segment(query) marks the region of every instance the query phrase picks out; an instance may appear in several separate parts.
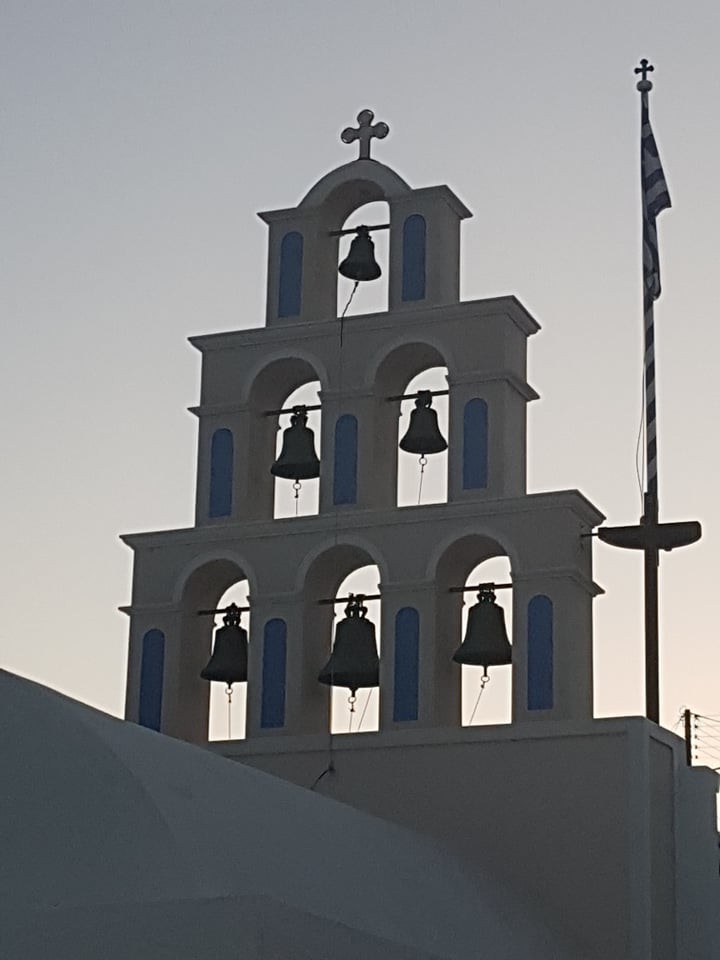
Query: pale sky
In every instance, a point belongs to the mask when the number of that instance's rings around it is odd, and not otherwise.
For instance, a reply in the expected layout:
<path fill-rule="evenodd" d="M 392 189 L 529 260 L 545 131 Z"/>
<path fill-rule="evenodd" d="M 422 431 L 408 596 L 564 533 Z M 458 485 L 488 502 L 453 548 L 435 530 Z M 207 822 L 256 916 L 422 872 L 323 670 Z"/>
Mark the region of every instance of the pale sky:
<path fill-rule="evenodd" d="M 256 211 L 293 206 L 322 174 L 357 155 L 338 135 L 367 106 L 391 129 L 373 153 L 416 187 L 447 183 L 476 215 L 463 225 L 462 298 L 515 294 L 543 326 L 529 344 L 529 380 L 542 397 L 529 408 L 529 492 L 577 487 L 616 524 L 637 522 L 641 510 L 634 462 L 641 400 L 639 101 L 632 70 L 642 56 L 656 64 L 650 112 L 674 207 L 659 217 L 663 294 L 656 308 L 661 519 L 701 519 L 705 535 L 699 544 L 663 557 L 661 565 L 661 697 L 663 722 L 672 728 L 682 707 L 720 715 L 720 657 L 715 599 L 720 551 L 716 360 L 720 338 L 717 296 L 719 196 L 717 188 L 720 16 L 718 0 L 667 0 L 420 2 L 152 0 L 5 0 L 0 11 L 0 85 L 5 146 L 2 155 L 2 441 L 3 616 L 0 625 L 0 664 L 119 715 L 123 708 L 128 622 L 116 608 L 130 601 L 131 553 L 118 539 L 119 533 L 189 526 L 193 518 L 196 421 L 185 409 L 199 401 L 199 355 L 186 342 L 190 335 L 264 324 L 266 230 Z M 607 592 L 595 601 L 596 714 L 643 713 L 642 556 L 595 544 L 595 578 Z M 375 307 L 361 290 L 355 305 L 360 313 Z"/>

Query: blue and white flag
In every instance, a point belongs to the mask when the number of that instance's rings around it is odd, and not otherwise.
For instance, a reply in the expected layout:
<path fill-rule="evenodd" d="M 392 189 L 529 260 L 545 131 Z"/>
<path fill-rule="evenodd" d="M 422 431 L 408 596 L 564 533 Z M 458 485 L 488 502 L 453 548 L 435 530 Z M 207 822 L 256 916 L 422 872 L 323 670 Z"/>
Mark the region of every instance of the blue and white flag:
<path fill-rule="evenodd" d="M 641 116 L 641 170 L 643 221 L 643 269 L 645 290 L 650 299 L 654 301 L 660 296 L 661 291 L 656 219 L 661 211 L 671 206 L 670 196 L 650 123 L 647 96 L 643 93 Z"/>

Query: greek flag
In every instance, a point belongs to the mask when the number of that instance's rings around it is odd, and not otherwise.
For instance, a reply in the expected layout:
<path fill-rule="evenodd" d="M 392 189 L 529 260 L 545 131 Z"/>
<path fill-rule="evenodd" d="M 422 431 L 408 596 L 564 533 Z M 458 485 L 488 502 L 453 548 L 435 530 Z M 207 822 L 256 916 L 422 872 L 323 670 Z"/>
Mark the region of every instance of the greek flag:
<path fill-rule="evenodd" d="M 653 301 L 659 298 L 661 291 L 656 219 L 661 211 L 672 206 L 649 117 L 647 94 L 643 94 L 641 116 L 641 171 L 643 218 L 643 270 L 646 295 Z"/>

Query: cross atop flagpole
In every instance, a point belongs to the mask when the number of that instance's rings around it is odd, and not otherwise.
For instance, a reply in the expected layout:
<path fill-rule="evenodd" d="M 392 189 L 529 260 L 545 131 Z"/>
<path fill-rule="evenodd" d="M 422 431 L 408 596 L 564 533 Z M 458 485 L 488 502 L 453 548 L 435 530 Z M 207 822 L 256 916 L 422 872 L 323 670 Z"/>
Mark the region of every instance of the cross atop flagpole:
<path fill-rule="evenodd" d="M 647 76 L 655 67 L 643 58 L 634 72 L 642 76 L 635 86 L 641 97 L 641 148 L 640 152 L 642 209 L 643 283 L 645 428 L 646 435 L 644 511 L 638 526 L 598 528 L 598 535 L 601 540 L 613 546 L 644 551 L 645 606 L 646 716 L 659 724 L 659 640 L 658 585 L 659 552 L 691 544 L 701 538 L 701 524 L 696 521 L 659 524 L 657 431 L 656 414 L 654 303 L 661 294 L 657 227 L 656 220 L 658 214 L 672 205 L 649 118 L 649 92 L 654 88 Z"/>

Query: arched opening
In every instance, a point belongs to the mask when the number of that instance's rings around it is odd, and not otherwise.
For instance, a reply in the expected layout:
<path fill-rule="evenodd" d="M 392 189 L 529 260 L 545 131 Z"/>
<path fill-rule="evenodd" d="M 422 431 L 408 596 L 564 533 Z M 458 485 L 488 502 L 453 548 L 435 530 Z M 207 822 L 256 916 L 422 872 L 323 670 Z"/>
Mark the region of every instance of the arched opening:
<path fill-rule="evenodd" d="M 284 428 L 290 427 L 291 413 L 279 415 L 274 411 L 289 409 L 294 405 L 318 404 L 318 392 L 323 381 L 324 370 L 314 357 L 293 356 L 274 359 L 261 369 L 253 379 L 248 392 L 248 404 L 250 411 L 247 456 L 238 460 L 237 469 L 244 471 L 245 490 L 250 492 L 243 505 L 244 513 L 248 520 L 268 520 L 276 516 L 295 516 L 295 502 L 292 479 L 274 478 L 271 469 L 281 450 Z M 304 480 L 298 500 L 298 514 L 317 513 L 319 481 Z M 320 411 L 308 411 L 308 426 L 313 430 L 315 451 L 319 457 L 320 435 Z"/>
<path fill-rule="evenodd" d="M 358 688 L 355 701 L 351 703 L 350 692 L 347 688 L 333 687 L 331 695 L 330 720 L 330 729 L 332 733 L 355 733 L 377 731 L 379 727 L 379 687 Z M 337 595 L 342 597 L 359 594 L 372 596 L 379 592 L 379 571 L 377 565 L 367 565 L 353 570 L 339 585 Z M 378 655 L 380 654 L 381 633 L 380 600 L 365 600 L 364 605 L 367 609 L 366 619 L 373 624 Z M 332 626 L 332 635 L 334 640 L 338 623 L 345 618 L 345 604 L 337 604 L 334 609 L 334 620 Z"/>
<path fill-rule="evenodd" d="M 412 413 L 417 409 L 415 399 L 401 401 L 398 432 L 397 506 L 405 506 L 447 502 L 448 470 L 448 456 L 447 447 L 444 451 L 424 454 L 407 452 L 399 447 L 410 426 Z M 409 381 L 402 393 L 413 394 L 422 391 L 439 391 L 448 389 L 448 372 L 446 367 L 438 366 L 425 369 Z M 448 438 L 448 395 L 432 396 L 431 411 L 435 412 L 439 433 L 446 443 Z M 424 411 L 420 411 L 421 420 L 432 428 L 436 419 Z"/>
<path fill-rule="evenodd" d="M 484 629 L 475 633 L 475 644 L 461 654 L 462 664 L 454 659 L 465 639 L 469 609 L 479 602 L 477 591 L 465 591 L 465 587 L 483 584 L 511 583 L 510 551 L 493 536 L 480 532 L 468 534 L 449 544 L 442 552 L 434 568 L 428 571 L 435 578 L 437 593 L 435 633 L 437 646 L 436 677 L 437 695 L 444 703 L 447 716 L 464 725 L 509 722 L 511 716 L 512 666 L 493 665 L 494 657 L 489 658 L 488 681 L 482 687 L 483 667 L 466 663 L 483 663 L 482 658 L 468 655 L 498 648 L 490 639 L 498 637 L 499 631 L 491 629 L 487 634 L 487 608 L 474 625 L 483 624 Z M 489 618 L 495 627 L 500 617 L 497 608 L 503 612 L 509 646 L 499 645 L 509 657 L 512 652 L 512 589 L 498 589 L 495 593 L 494 612 Z"/>
<path fill-rule="evenodd" d="M 176 668 L 176 697 L 171 708 L 178 713 L 173 719 L 173 725 L 181 739 L 197 743 L 206 743 L 209 737 L 227 740 L 227 701 L 223 699 L 224 684 L 205 679 L 200 675 L 208 666 L 213 648 L 216 623 L 222 625 L 222 617 L 200 613 L 224 608 L 233 601 L 239 606 L 247 606 L 248 581 L 252 582 L 252 576 L 236 561 L 226 558 L 210 559 L 191 572 L 182 585 L 180 593 L 181 619 L 182 626 Z M 231 719 L 231 734 L 233 738 L 245 735 L 245 683 L 235 682 L 233 686 L 233 699 Z M 241 624 L 247 631 L 249 624 L 249 613 L 242 613 Z M 214 705 L 217 697 L 224 708 L 214 706 L 212 723 L 210 717 L 211 697 Z"/>
<path fill-rule="evenodd" d="M 371 231 L 370 236 L 374 246 L 374 257 L 382 272 L 380 278 L 375 280 L 360 281 L 354 293 L 355 282 L 339 273 L 337 292 L 337 315 L 341 316 L 347 305 L 345 316 L 388 311 L 389 271 L 389 229 Z M 341 229 L 346 230 L 365 225 L 370 227 L 390 223 L 389 205 L 382 201 L 374 201 L 363 205 L 354 210 L 343 224 Z M 347 257 L 356 233 L 340 237 L 338 265 L 342 263 Z"/>
<path fill-rule="evenodd" d="M 354 712 L 350 712 L 348 700 L 350 689 L 318 681 L 319 676 L 328 666 L 336 636 L 335 625 L 345 617 L 346 603 L 335 604 L 326 602 L 360 592 L 365 596 L 379 594 L 382 575 L 381 559 L 371 555 L 368 549 L 355 544 L 339 543 L 326 549 L 313 559 L 298 585 L 304 597 L 304 606 L 302 632 L 303 648 L 294 652 L 294 674 L 301 686 L 301 698 L 303 705 L 303 732 L 318 733 L 329 730 L 333 733 L 364 732 L 378 728 L 379 696 L 377 687 L 359 686 Z M 376 647 L 378 655 L 380 642 L 380 602 L 366 601 L 367 618 L 374 627 Z M 361 657 L 361 664 L 368 662 Z"/>
<path fill-rule="evenodd" d="M 461 705 L 463 726 L 507 723 L 511 722 L 512 702 L 512 665 L 508 664 L 488 667 L 487 682 L 483 682 L 483 667 L 475 665 L 461 665 Z M 464 586 L 472 586 L 483 583 L 506 584 L 511 581 L 510 564 L 508 557 L 494 557 L 475 566 L 466 579 Z M 513 605 L 511 589 L 498 589 L 495 594 L 495 603 L 503 610 L 508 639 L 512 642 Z M 478 602 L 477 592 L 463 593 L 462 628 L 461 639 L 466 637 L 468 614 L 471 607 Z"/>
<path fill-rule="evenodd" d="M 274 493 L 273 518 L 279 518 L 314 515 L 319 512 L 319 478 L 295 480 L 291 478 L 274 477 Z M 320 381 L 314 380 L 302 385 L 287 396 L 277 409 L 289 409 L 299 406 L 310 406 L 319 404 Z M 312 444 L 303 445 L 300 451 L 302 456 L 309 456 L 312 451 L 321 459 L 321 410 L 307 410 L 306 428 L 312 431 Z M 290 428 L 293 415 L 289 412 L 279 415 L 276 440 L 275 457 L 276 461 L 281 455 L 286 435 L 285 431 Z"/>
<path fill-rule="evenodd" d="M 208 741 L 244 739 L 246 734 L 247 682 L 234 683 L 228 692 L 226 684 L 219 682 L 209 682 L 210 690 L 208 733 Z M 225 591 L 218 601 L 216 609 L 223 609 L 232 604 L 242 607 L 248 606 L 249 585 L 246 578 L 235 583 Z M 223 614 L 216 614 L 213 620 L 214 638 L 217 630 L 223 626 Z M 241 625 L 249 636 L 249 612 L 243 612 L 241 616 Z"/>
<path fill-rule="evenodd" d="M 443 502 L 447 501 L 447 453 L 428 454 L 421 490 L 419 455 L 399 450 L 399 443 L 409 427 L 410 412 L 415 408 L 415 400 L 400 401 L 390 399 L 423 389 L 434 390 L 448 390 L 448 373 L 447 360 L 435 345 L 421 342 L 409 342 L 398 345 L 378 361 L 376 369 L 369 371 L 376 404 L 376 424 L 373 440 L 375 461 L 385 466 L 382 485 L 378 490 L 378 501 L 386 507 L 417 505 L 419 492 L 421 503 Z M 432 407 L 438 414 L 438 425 L 444 440 L 448 440 L 448 396 L 432 397 Z"/>

